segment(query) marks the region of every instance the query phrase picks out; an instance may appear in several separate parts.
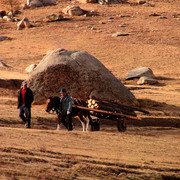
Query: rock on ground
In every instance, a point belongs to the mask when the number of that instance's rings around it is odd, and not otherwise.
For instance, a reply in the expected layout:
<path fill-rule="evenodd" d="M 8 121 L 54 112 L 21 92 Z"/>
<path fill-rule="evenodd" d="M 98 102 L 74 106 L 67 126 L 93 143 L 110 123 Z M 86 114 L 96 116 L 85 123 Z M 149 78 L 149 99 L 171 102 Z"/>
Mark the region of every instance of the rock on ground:
<path fill-rule="evenodd" d="M 70 51 L 63 49 L 58 49 L 53 51 L 49 51 L 46 55 L 37 66 L 30 74 L 28 81 L 30 87 L 34 93 L 35 101 L 37 103 L 43 103 L 50 96 L 60 95 L 60 89 L 63 87 L 67 89 L 69 94 L 73 97 L 79 97 L 86 100 L 89 97 L 95 96 L 97 98 L 107 99 L 111 100 L 115 100 L 124 104 L 138 104 L 137 100 L 131 92 L 122 84 L 120 80 L 115 77 L 101 62 L 91 55 L 84 51 Z"/>
<path fill-rule="evenodd" d="M 153 78 L 154 80 L 155 77 L 151 69 L 147 67 L 138 67 L 134 69 L 129 72 L 125 79 L 128 80 L 136 78 L 139 78 L 143 76 L 148 76 L 146 77 Z"/>
<path fill-rule="evenodd" d="M 74 16 L 80 16 L 85 14 L 84 10 L 80 8 L 80 7 L 76 5 L 71 5 L 73 6 L 68 6 L 62 10 L 62 14 L 63 13 L 67 15 Z"/>
<path fill-rule="evenodd" d="M 34 70 L 35 69 L 37 65 L 36 64 L 32 64 L 28 66 L 25 70 L 26 72 L 30 72 Z"/>
<path fill-rule="evenodd" d="M 0 67 L 9 67 L 7 65 L 0 60 Z"/>
<path fill-rule="evenodd" d="M 156 79 L 150 78 L 146 76 L 142 76 L 137 82 L 137 84 L 141 85 L 145 84 L 154 85 L 152 84 L 157 84 L 158 82 Z"/>

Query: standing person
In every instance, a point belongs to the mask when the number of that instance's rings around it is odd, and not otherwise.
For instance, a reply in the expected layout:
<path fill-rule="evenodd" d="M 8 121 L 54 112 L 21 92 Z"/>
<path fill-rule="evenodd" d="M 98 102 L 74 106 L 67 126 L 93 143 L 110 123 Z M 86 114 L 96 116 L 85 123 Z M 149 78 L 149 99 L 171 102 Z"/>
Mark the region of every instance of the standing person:
<path fill-rule="evenodd" d="M 33 97 L 33 93 L 31 89 L 27 87 L 27 83 L 28 82 L 24 81 L 22 82 L 22 86 L 18 93 L 18 104 L 19 112 L 19 116 L 25 123 L 25 128 L 30 128 L 31 126 L 31 105 L 34 99 Z"/>
<path fill-rule="evenodd" d="M 58 121 L 57 128 L 59 131 L 60 127 L 60 123 L 62 122 L 69 131 L 72 131 L 73 127 L 72 126 L 72 99 L 67 93 L 66 89 L 64 88 L 62 88 L 60 92 L 61 95 L 60 100 L 60 104 L 59 108 L 60 112 L 58 115 Z"/>

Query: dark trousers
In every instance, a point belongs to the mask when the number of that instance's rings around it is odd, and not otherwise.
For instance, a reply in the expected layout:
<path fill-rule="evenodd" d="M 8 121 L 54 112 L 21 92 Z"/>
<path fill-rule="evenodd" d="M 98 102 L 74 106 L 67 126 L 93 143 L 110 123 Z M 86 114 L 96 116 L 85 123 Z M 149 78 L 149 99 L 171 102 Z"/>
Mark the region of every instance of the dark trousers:
<path fill-rule="evenodd" d="M 68 112 L 64 113 L 61 113 L 60 115 L 60 119 L 64 126 L 70 131 L 72 131 L 73 130 L 72 125 L 72 117 L 71 112 L 68 116 L 67 113 Z"/>
<path fill-rule="evenodd" d="M 31 124 L 31 108 L 27 107 L 23 105 L 20 107 L 19 114 L 19 116 L 24 122 L 28 124 L 28 128 L 30 128 Z"/>

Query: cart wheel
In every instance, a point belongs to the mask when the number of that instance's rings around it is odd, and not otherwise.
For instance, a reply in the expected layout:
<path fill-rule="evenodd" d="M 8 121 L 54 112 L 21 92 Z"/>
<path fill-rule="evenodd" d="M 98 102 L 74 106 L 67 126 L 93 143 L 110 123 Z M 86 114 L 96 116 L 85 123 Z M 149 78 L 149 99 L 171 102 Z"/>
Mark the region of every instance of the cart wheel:
<path fill-rule="evenodd" d="M 99 131 L 100 130 L 100 126 L 99 122 L 93 122 L 91 126 L 91 131 Z"/>
<path fill-rule="evenodd" d="M 118 131 L 123 132 L 125 132 L 127 128 L 126 119 L 124 118 L 122 119 L 121 119 L 117 121 L 117 125 Z"/>

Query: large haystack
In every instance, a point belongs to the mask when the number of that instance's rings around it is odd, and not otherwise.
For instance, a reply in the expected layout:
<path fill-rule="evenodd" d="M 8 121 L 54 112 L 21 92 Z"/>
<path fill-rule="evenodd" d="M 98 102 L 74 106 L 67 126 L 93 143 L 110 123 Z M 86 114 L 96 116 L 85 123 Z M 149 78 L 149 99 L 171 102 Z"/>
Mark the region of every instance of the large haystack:
<path fill-rule="evenodd" d="M 94 57 L 86 52 L 82 51 L 70 51 L 63 49 L 58 49 L 54 51 L 49 51 L 46 55 L 38 65 L 31 73 L 28 80 L 29 81 L 29 85 L 34 93 L 36 103 L 42 103 L 50 96 L 60 95 L 59 93 L 61 88 L 63 87 L 67 89 L 69 94 L 73 97 L 79 97 L 85 99 L 89 97 L 95 96 L 97 98 L 107 99 L 111 100 L 115 100 L 121 103 L 126 104 L 136 104 L 137 102 L 134 96 L 103 64 Z"/>

